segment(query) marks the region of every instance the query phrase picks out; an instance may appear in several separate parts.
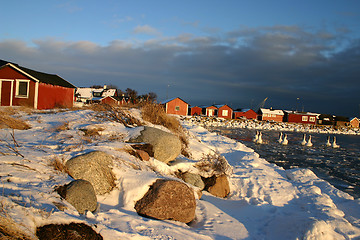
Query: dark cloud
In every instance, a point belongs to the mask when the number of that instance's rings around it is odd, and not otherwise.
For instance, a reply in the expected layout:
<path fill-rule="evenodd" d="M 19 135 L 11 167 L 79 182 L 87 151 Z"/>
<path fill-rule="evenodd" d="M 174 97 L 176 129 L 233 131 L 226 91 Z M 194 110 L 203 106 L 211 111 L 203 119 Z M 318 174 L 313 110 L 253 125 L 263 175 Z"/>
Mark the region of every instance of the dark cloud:
<path fill-rule="evenodd" d="M 278 26 L 254 29 L 242 28 L 219 37 L 218 35 L 198 37 L 190 34 L 151 40 L 145 42 L 116 40 L 104 46 L 85 41 L 77 42 L 66 42 L 53 39 L 34 40 L 32 47 L 20 41 L 0 41 L 1 58 L 41 71 L 58 74 L 78 86 L 89 86 L 93 84 L 112 84 L 122 89 L 131 88 L 136 89 L 139 93 L 156 92 L 160 98 L 179 96 L 193 105 L 221 103 L 226 103 L 235 108 L 242 107 L 254 107 L 268 96 L 267 107 L 294 109 L 299 105 L 308 111 L 351 116 L 359 115 L 360 93 L 360 40 L 347 39 L 345 35 L 336 35 L 326 31 L 316 31 L 295 26 Z"/>

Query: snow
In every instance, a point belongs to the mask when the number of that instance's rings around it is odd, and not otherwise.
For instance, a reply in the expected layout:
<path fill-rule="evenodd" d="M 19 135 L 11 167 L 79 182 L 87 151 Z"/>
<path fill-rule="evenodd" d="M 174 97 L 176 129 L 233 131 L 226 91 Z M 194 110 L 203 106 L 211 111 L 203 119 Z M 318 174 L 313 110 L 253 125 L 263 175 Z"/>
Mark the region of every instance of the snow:
<path fill-rule="evenodd" d="M 142 128 L 126 128 L 122 124 L 98 118 L 95 112 L 87 110 L 57 112 L 49 111 L 27 114 L 23 113 L 16 116 L 27 120 L 32 127 L 28 130 L 15 130 L 14 134 L 18 147 L 16 147 L 9 129 L 0 129 L 1 140 L 0 145 L 1 209 L 0 214 L 11 218 L 20 225 L 22 230 L 33 236 L 37 226 L 53 223 L 85 222 L 106 239 L 356 239 L 360 238 L 360 200 L 338 190 L 327 182 L 319 178 L 309 169 L 297 169 L 285 170 L 263 159 L 253 150 L 236 141 L 208 131 L 193 121 L 181 121 L 188 134 L 191 159 L 180 156 L 178 160 L 168 165 L 151 158 L 149 162 L 143 162 L 127 153 L 124 149 L 128 148 L 127 140 L 138 134 Z M 232 167 L 233 173 L 229 179 L 231 191 L 229 196 L 224 199 L 215 197 L 205 192 L 201 198 L 197 200 L 196 219 L 189 225 L 173 221 L 160 221 L 139 216 L 134 209 L 134 203 L 143 196 L 154 181 L 159 178 L 175 178 L 174 174 L 177 170 L 197 172 L 193 165 L 204 156 L 213 153 L 218 153 L 225 157 Z M 96 212 L 79 215 L 77 211 L 54 191 L 55 187 L 69 183 L 72 179 L 66 174 L 55 170 L 49 163 L 56 158 L 64 162 L 77 155 L 95 150 L 102 150 L 114 156 L 113 171 L 117 179 L 115 188 L 108 194 L 98 196 L 99 208 Z M 79 129 L 99 128 L 99 135 L 89 137 L 84 135 L 84 131 Z M 140 117 L 139 111 L 135 109 L 130 111 L 135 117 Z M 67 127 L 64 131 L 56 128 L 66 123 Z M 24 157 L 19 156 L 16 152 L 21 153 Z"/>

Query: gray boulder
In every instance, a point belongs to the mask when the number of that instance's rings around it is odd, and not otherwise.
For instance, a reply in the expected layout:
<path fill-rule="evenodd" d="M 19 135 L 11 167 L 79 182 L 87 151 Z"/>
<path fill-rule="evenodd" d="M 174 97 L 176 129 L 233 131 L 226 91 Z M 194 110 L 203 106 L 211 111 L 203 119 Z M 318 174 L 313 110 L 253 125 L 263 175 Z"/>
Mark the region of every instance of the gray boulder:
<path fill-rule="evenodd" d="M 187 183 L 192 185 L 193 186 L 197 187 L 201 190 L 203 190 L 205 187 L 205 185 L 200 175 L 191 173 L 190 172 L 186 172 L 186 173 L 181 174 L 181 177 L 183 181 Z"/>
<path fill-rule="evenodd" d="M 156 128 L 150 127 L 145 126 L 138 137 L 132 139 L 128 142 L 137 143 L 146 143 L 151 144 L 153 148 L 154 158 L 160 161 L 167 163 L 175 159 L 179 155 L 181 154 L 181 142 L 178 136 L 161 130 Z"/>
<path fill-rule="evenodd" d="M 97 198 L 95 192 L 95 191 L 92 185 L 89 181 L 83 180 L 79 179 L 81 180 L 75 180 L 73 181 L 69 184 L 62 187 L 58 188 L 58 193 L 77 210 L 80 214 L 84 214 L 86 210 L 93 212 L 97 209 Z"/>
<path fill-rule="evenodd" d="M 187 223 L 191 222 L 195 217 L 196 202 L 194 194 L 192 189 L 188 187 L 185 183 L 178 181 L 172 180 L 158 179 L 150 188 L 143 198 L 137 201 L 135 205 L 135 208 L 138 214 L 142 216 L 153 218 L 161 220 L 173 220 L 182 222 Z"/>
<path fill-rule="evenodd" d="M 113 159 L 112 156 L 104 152 L 98 151 L 94 151 L 89 153 L 75 157 L 67 161 L 65 165 L 68 171 L 69 175 L 75 179 L 83 179 L 89 181 L 93 186 L 95 190 L 96 194 L 103 194 L 107 193 L 111 191 L 115 185 L 115 178 L 111 170 L 111 167 L 113 163 Z"/>

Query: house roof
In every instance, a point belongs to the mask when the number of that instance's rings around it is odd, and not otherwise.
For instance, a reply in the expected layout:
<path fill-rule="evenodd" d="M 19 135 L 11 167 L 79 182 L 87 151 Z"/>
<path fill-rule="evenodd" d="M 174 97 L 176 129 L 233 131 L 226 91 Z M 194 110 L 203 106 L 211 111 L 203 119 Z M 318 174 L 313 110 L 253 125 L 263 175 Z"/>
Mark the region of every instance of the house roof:
<path fill-rule="evenodd" d="M 270 109 L 260 108 L 260 111 L 264 114 L 271 114 L 280 115 L 284 115 L 284 112 L 281 110 L 276 110 Z"/>
<path fill-rule="evenodd" d="M 9 66 L 22 73 L 28 76 L 34 80 L 43 83 L 59 86 L 70 88 L 76 88 L 75 86 L 64 79 L 57 75 L 40 72 L 20 66 L 17 64 L 2 60 L 0 60 L 0 68 L 2 68 L 6 66 Z"/>
<path fill-rule="evenodd" d="M 185 103 L 189 105 L 187 102 L 178 97 L 173 97 L 175 98 L 168 99 L 161 102 L 161 104 L 165 104 L 172 101 L 176 99 L 179 99 Z"/>
<path fill-rule="evenodd" d="M 306 112 L 300 112 L 289 110 L 284 110 L 282 111 L 288 114 L 301 115 L 313 116 L 317 116 L 316 117 L 320 115 L 321 114 L 316 113 Z"/>

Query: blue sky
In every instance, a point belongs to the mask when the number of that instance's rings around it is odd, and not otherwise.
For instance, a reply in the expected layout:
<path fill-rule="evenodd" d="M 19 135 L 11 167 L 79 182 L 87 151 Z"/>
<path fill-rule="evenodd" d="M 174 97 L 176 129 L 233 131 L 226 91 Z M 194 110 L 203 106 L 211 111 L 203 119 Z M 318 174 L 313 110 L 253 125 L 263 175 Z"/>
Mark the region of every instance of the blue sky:
<path fill-rule="evenodd" d="M 132 88 L 141 93 L 156 92 L 160 100 L 169 97 L 179 96 L 193 105 L 226 103 L 235 108 L 254 107 L 265 98 L 269 97 L 266 107 L 294 109 L 299 97 L 304 110 L 351 116 L 359 115 L 360 107 L 360 57 L 360 1 L 350 0 L 282 1 L 98 1 L 13 1 L 2 3 L 0 38 L 0 59 L 11 61 L 36 70 L 58 74 L 79 87 L 95 84 L 112 84 L 121 89 Z"/>

